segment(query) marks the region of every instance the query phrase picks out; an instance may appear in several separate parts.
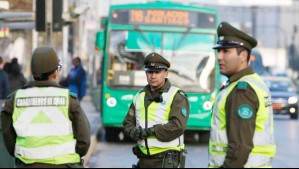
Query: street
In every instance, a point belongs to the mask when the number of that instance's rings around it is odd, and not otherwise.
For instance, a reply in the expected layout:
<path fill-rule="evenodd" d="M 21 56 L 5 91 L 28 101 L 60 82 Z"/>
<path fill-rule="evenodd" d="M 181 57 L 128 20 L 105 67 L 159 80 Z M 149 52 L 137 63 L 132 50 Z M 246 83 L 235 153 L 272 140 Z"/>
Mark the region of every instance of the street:
<path fill-rule="evenodd" d="M 5 106 L 6 99 L 14 99 L 13 108 L 8 107 L 0 108 L 13 114 L 12 120 L 6 120 L 7 116 L 3 113 L 3 129 L 0 123 L 0 166 L 17 166 L 15 159 L 6 152 L 6 145 L 15 143 L 5 134 L 18 135 L 14 152 L 23 163 L 64 163 L 79 162 L 79 156 L 76 161 L 63 158 L 74 153 L 79 154 L 85 168 L 131 168 L 139 161 L 131 150 L 136 143 L 130 142 L 121 129 L 123 124 L 137 122 L 126 130 L 133 139 L 148 138 L 155 135 L 161 140 L 172 140 L 171 135 L 180 135 L 188 117 L 187 128 L 194 131 L 185 131 L 184 135 L 186 154 L 185 168 L 207 168 L 209 163 L 209 130 L 211 126 L 211 112 L 215 112 L 215 127 L 220 129 L 213 136 L 211 148 L 215 153 L 215 162 L 219 162 L 220 155 L 227 151 L 225 133 L 222 129 L 228 129 L 229 135 L 236 138 L 234 145 L 238 147 L 250 138 L 254 130 L 252 126 L 253 117 L 257 117 L 256 124 L 262 126 L 260 133 L 255 133 L 255 157 L 249 163 L 269 162 L 264 156 L 273 156 L 273 132 L 269 138 L 270 120 L 266 121 L 266 114 L 271 104 L 274 112 L 274 133 L 277 151 L 272 164 L 272 168 L 299 168 L 299 18 L 299 0 L 134 0 L 0 0 L 0 106 Z M 145 141 L 147 145 L 165 147 L 162 143 L 154 139 Z M 56 82 L 71 92 L 71 96 L 62 90 L 56 90 Z M 7 132 L 5 121 L 14 127 L 16 132 Z M 81 107 L 72 102 L 76 93 Z M 242 153 L 235 151 L 235 156 L 241 161 Z M 178 144 L 175 139 L 170 146 L 181 144 L 184 140 L 180 139 Z M 88 129 L 86 119 L 82 114 L 82 107 L 90 125 Z M 161 129 L 153 125 L 168 124 Z M 135 118 L 128 118 L 123 122 L 125 117 L 133 114 Z M 80 142 L 85 151 L 81 153 Z M 76 147 L 71 143 L 75 139 Z"/>
<path fill-rule="evenodd" d="M 296 120 L 290 120 L 288 116 L 275 116 L 275 134 L 277 146 L 277 153 L 273 163 L 273 168 L 293 168 L 299 166 L 299 162 L 297 158 L 299 147 L 299 122 Z M 88 163 L 87 167 L 94 168 L 131 168 L 132 164 L 137 164 L 137 159 L 132 153 L 131 149 L 134 143 L 108 143 L 103 140 L 101 140 L 97 145 L 93 155 Z M 206 168 L 208 164 L 208 146 L 207 142 L 205 143 L 192 142 L 187 144 L 188 155 L 187 153 L 186 167 L 191 168 Z"/>
<path fill-rule="evenodd" d="M 279 117 L 275 117 L 275 135 L 277 146 L 277 154 L 274 160 L 273 167 L 278 168 L 295 168 L 299 166 L 298 156 L 299 144 L 299 122 L 296 120 L 290 120 L 288 116 L 285 117 L 281 116 L 277 116 Z"/>

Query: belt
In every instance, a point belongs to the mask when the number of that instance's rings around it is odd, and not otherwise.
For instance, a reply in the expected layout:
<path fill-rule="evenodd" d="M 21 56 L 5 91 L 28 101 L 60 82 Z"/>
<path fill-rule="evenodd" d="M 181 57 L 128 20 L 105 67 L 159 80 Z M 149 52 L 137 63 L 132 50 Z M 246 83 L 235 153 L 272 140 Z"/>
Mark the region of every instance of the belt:
<path fill-rule="evenodd" d="M 180 152 L 178 151 L 166 151 L 164 152 L 152 155 L 149 156 L 142 153 L 140 157 L 141 158 L 148 159 L 163 158 L 164 158 L 165 154 L 170 153 L 176 153 L 174 154 L 179 155 Z"/>

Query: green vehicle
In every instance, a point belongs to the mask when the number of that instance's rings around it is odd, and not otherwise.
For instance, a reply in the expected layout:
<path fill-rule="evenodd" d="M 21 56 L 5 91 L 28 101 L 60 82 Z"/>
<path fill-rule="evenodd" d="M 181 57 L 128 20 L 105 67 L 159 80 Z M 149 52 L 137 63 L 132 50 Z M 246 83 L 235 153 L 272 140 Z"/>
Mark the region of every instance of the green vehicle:
<path fill-rule="evenodd" d="M 220 77 L 219 70 L 214 51 L 212 48 L 216 41 L 217 14 L 216 10 L 210 8 L 195 6 L 188 6 L 180 4 L 168 2 L 152 2 L 144 4 L 129 4 L 112 6 L 108 18 L 104 21 L 105 30 L 97 33 L 96 47 L 103 52 L 101 95 L 101 103 L 102 123 L 106 130 L 106 141 L 116 141 L 122 128 L 122 122 L 131 104 L 135 94 L 145 86 L 147 82 L 143 63 L 146 55 L 152 52 L 157 52 L 171 62 L 171 67 L 169 70 L 169 78 L 172 84 L 182 89 L 187 93 L 191 106 L 191 112 L 188 124 L 188 130 L 197 131 L 208 131 L 210 127 L 211 112 L 215 98 L 219 90 L 218 86 Z"/>

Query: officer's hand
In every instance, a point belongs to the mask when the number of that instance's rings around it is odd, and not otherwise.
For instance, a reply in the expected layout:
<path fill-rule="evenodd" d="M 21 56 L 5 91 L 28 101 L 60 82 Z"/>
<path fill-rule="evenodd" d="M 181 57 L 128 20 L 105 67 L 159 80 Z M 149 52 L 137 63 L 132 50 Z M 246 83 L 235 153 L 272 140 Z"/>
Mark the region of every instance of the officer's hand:
<path fill-rule="evenodd" d="M 146 129 L 142 129 L 141 132 L 140 139 L 145 139 L 150 136 L 153 136 L 154 134 L 154 127 L 153 127 Z"/>
<path fill-rule="evenodd" d="M 130 138 L 134 140 L 135 141 L 139 140 L 140 138 L 141 133 L 142 129 L 141 127 L 137 128 L 138 127 L 134 128 L 133 128 L 130 133 Z"/>

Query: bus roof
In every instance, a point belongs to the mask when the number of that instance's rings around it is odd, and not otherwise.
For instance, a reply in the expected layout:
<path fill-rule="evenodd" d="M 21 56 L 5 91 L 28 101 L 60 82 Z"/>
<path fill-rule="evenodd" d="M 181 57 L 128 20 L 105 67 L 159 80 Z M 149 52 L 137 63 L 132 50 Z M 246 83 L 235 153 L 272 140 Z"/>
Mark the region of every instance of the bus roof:
<path fill-rule="evenodd" d="M 115 5 L 111 6 L 111 10 L 124 9 L 144 8 L 161 9 L 165 8 L 166 9 L 182 10 L 197 11 L 202 11 L 212 13 L 216 13 L 216 9 L 194 5 L 186 5 L 179 3 L 170 2 L 166 2 L 156 1 L 158 2 L 153 2 L 134 4 L 127 4 Z"/>

